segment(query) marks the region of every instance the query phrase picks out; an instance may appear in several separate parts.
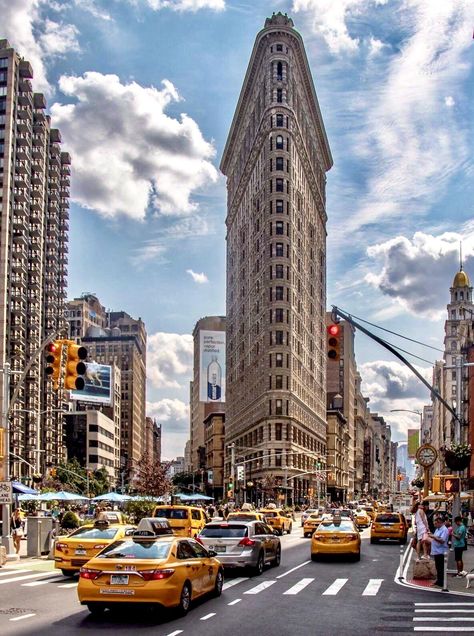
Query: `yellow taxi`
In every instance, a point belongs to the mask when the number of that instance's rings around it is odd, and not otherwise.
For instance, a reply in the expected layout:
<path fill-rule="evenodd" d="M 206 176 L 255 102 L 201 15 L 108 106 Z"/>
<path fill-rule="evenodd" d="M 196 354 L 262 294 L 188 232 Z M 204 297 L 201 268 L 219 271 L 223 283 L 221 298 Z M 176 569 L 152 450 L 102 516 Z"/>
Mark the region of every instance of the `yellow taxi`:
<path fill-rule="evenodd" d="M 321 523 L 313 534 L 311 542 L 311 558 L 314 562 L 321 555 L 327 554 L 340 555 L 352 555 L 355 560 L 360 560 L 360 556 L 361 540 L 360 535 L 353 521 L 347 518 L 333 517 L 333 520 L 326 520 Z"/>
<path fill-rule="evenodd" d="M 226 521 L 265 521 L 264 516 L 261 512 L 251 511 L 235 511 L 237 512 L 232 512 L 227 515 Z"/>
<path fill-rule="evenodd" d="M 368 513 L 364 510 L 360 509 L 355 511 L 353 515 L 353 519 L 358 529 L 359 528 L 366 528 L 370 527 L 371 523 L 371 519 Z"/>
<path fill-rule="evenodd" d="M 374 507 L 368 505 L 363 508 L 370 518 L 372 522 L 377 514 Z"/>
<path fill-rule="evenodd" d="M 377 513 L 371 527 L 370 540 L 371 543 L 376 543 L 383 539 L 387 539 L 398 540 L 401 545 L 407 543 L 408 524 L 403 514 L 387 512 L 388 513 Z"/>
<path fill-rule="evenodd" d="M 305 519 L 303 527 L 303 537 L 310 537 L 323 520 L 331 520 L 333 515 L 326 513 L 323 514 L 319 513 L 313 513 Z"/>
<path fill-rule="evenodd" d="M 177 536 L 190 537 L 195 538 L 206 524 L 208 520 L 205 512 L 202 508 L 182 505 L 159 505 L 154 509 L 153 517 L 162 518 L 167 519 L 173 531 Z"/>
<path fill-rule="evenodd" d="M 104 548 L 114 541 L 122 538 L 133 531 L 135 527 L 129 524 L 111 521 L 102 513 L 93 524 L 86 524 L 64 537 L 60 536 L 56 541 L 54 552 L 54 568 L 61 569 L 64 576 L 73 576 L 87 562 Z"/>
<path fill-rule="evenodd" d="M 216 553 L 205 548 L 192 538 L 176 537 L 164 519 L 147 518 L 141 520 L 134 534 L 111 544 L 81 568 L 79 582 L 77 590 L 80 603 L 87 606 L 91 614 L 99 614 L 108 608 L 114 608 L 120 603 L 146 604 L 157 607 L 178 608 L 181 614 L 187 613 L 193 600 L 205 594 L 221 595 L 224 579 L 223 567 L 215 557 Z"/>
<path fill-rule="evenodd" d="M 285 514 L 281 509 L 271 508 L 266 508 L 259 511 L 264 517 L 265 522 L 275 531 L 280 535 L 282 535 L 286 532 L 288 534 L 292 532 L 292 519 Z"/>

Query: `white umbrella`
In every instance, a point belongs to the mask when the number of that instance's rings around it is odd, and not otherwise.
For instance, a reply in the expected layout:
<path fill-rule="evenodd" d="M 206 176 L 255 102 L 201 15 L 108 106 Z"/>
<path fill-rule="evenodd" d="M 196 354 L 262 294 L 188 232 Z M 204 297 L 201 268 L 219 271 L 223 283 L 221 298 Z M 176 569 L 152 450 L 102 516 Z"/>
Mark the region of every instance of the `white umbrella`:
<path fill-rule="evenodd" d="M 43 501 L 52 501 L 56 500 L 61 501 L 84 501 L 89 500 L 89 498 L 78 494 L 65 491 L 60 491 L 56 492 L 49 492 L 42 494 L 38 495 L 34 500 Z"/>
<path fill-rule="evenodd" d="M 114 492 L 110 492 L 108 493 L 94 497 L 91 501 L 101 501 L 122 502 L 127 501 L 131 499 L 131 496 Z"/>

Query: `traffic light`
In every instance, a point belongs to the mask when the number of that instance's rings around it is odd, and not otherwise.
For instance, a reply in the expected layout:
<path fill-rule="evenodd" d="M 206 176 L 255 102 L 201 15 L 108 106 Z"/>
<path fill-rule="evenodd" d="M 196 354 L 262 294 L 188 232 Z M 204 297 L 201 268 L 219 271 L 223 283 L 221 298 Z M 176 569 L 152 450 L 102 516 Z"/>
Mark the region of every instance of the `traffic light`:
<path fill-rule="evenodd" d="M 441 491 L 441 480 L 440 476 L 434 476 L 432 479 L 432 485 L 431 489 L 433 493 L 440 493 Z"/>
<path fill-rule="evenodd" d="M 444 480 L 444 493 L 446 494 L 450 494 L 459 493 L 460 491 L 460 479 L 457 477 L 445 477 Z"/>
<path fill-rule="evenodd" d="M 340 325 L 336 324 L 332 324 L 327 327 L 327 355 L 330 360 L 334 361 L 338 361 L 340 358 L 340 347 L 341 329 Z"/>
<path fill-rule="evenodd" d="M 83 390 L 85 386 L 85 380 L 83 376 L 86 372 L 86 365 L 84 361 L 87 357 L 87 350 L 85 347 L 72 343 L 67 343 L 67 353 L 66 370 L 64 384 L 65 388 L 71 390 Z"/>
<path fill-rule="evenodd" d="M 59 384 L 59 380 L 61 373 L 61 359 L 63 342 L 58 340 L 59 341 L 54 341 L 48 344 L 46 348 L 46 361 L 47 365 L 45 369 L 46 375 L 51 377 L 53 381 L 53 388 L 57 391 Z"/>
<path fill-rule="evenodd" d="M 233 482 L 229 482 L 227 485 L 227 496 L 228 498 L 232 498 L 234 494 L 233 489 Z"/>
<path fill-rule="evenodd" d="M 57 476 L 57 468 L 51 468 L 50 472 L 50 476 L 53 478 L 56 478 Z"/>

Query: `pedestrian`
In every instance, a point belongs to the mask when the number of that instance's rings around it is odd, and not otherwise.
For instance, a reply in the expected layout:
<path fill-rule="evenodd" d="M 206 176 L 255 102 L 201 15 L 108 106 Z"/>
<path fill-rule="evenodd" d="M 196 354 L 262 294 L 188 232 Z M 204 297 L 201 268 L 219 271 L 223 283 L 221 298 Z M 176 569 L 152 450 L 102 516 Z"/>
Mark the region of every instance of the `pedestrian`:
<path fill-rule="evenodd" d="M 432 539 L 431 546 L 431 553 L 434 558 L 436 568 L 437 576 L 434 586 L 439 586 L 444 587 L 444 556 L 448 549 L 448 530 L 441 518 L 436 518 L 434 522 L 435 528 L 435 533 L 429 533 L 429 537 Z"/>
<path fill-rule="evenodd" d="M 452 544 L 453 529 L 451 521 L 449 518 L 446 518 L 444 522 L 448 530 L 448 547 L 451 548 Z"/>
<path fill-rule="evenodd" d="M 453 529 L 453 540 L 454 554 L 457 567 L 457 577 L 463 577 L 468 573 L 464 570 L 463 557 L 462 559 L 463 551 L 467 549 L 467 543 L 466 539 L 467 529 L 461 516 L 457 516 L 454 521 L 455 525 Z"/>
<path fill-rule="evenodd" d="M 11 531 L 13 539 L 16 554 L 19 554 L 20 550 L 20 546 L 23 535 L 23 523 L 21 518 L 20 509 L 16 508 L 13 513 L 11 519 Z"/>
<path fill-rule="evenodd" d="M 423 506 L 417 501 L 413 507 L 412 512 L 415 516 L 415 525 L 417 541 L 416 547 L 417 557 L 417 563 L 421 559 L 429 560 L 429 538 L 428 531 L 429 533 L 428 521 Z M 421 550 L 423 550 L 423 556 L 421 556 Z"/>

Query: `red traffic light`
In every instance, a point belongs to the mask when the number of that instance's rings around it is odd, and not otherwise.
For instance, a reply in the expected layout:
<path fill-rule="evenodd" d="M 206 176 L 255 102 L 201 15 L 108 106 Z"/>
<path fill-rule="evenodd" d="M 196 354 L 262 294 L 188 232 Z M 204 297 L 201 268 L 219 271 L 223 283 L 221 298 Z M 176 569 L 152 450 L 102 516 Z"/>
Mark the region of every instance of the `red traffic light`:
<path fill-rule="evenodd" d="M 53 353 L 57 351 L 58 349 L 58 348 L 54 342 L 52 342 L 47 345 L 47 351 Z"/>
<path fill-rule="evenodd" d="M 328 333 L 332 336 L 336 336 L 339 335 L 340 329 L 339 325 L 335 324 L 331 324 L 333 325 L 329 325 L 327 328 Z"/>

